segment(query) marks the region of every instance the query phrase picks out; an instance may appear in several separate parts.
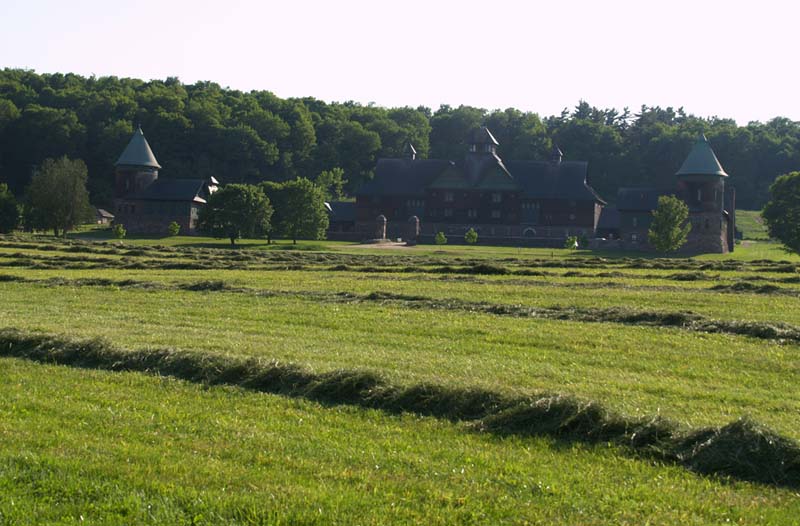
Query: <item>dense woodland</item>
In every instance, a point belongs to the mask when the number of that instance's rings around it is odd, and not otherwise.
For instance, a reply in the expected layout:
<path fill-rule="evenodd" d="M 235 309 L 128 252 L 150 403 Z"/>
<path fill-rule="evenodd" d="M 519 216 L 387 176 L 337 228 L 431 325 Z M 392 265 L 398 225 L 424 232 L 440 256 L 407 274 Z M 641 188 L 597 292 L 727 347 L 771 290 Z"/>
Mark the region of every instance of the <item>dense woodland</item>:
<path fill-rule="evenodd" d="M 740 208 L 760 208 L 767 199 L 769 185 L 778 175 L 800 169 L 800 123 L 779 116 L 766 123 L 755 122 L 739 127 L 731 118 L 698 118 L 679 109 L 644 106 L 636 111 L 595 108 L 582 100 L 575 108 L 547 118 L 510 108 L 505 110 L 442 106 L 435 111 L 425 107 L 386 108 L 354 103 L 328 103 L 312 98 L 282 99 L 267 91 L 240 92 L 207 81 L 187 85 L 174 78 L 147 82 L 135 79 L 35 73 L 30 71 L 6 69 L 0 72 L 0 183 L 7 182 L 14 193 L 22 194 L 35 167 L 46 159 L 64 155 L 85 160 L 89 171 L 89 187 L 94 204 L 107 205 L 111 198 L 114 163 L 139 122 L 163 167 L 162 177 L 201 177 L 213 175 L 223 182 L 284 181 L 301 175 L 315 180 L 322 171 L 343 168 L 349 193 L 372 174 L 378 157 L 401 156 L 405 142 L 412 141 L 420 157 L 459 159 L 465 151 L 464 138 L 471 128 L 486 123 L 500 143 L 500 156 L 512 159 L 546 159 L 554 142 L 563 150 L 566 159 L 589 161 L 589 182 L 611 202 L 619 185 L 673 185 L 673 176 L 700 130 L 705 132 L 736 187 Z"/>

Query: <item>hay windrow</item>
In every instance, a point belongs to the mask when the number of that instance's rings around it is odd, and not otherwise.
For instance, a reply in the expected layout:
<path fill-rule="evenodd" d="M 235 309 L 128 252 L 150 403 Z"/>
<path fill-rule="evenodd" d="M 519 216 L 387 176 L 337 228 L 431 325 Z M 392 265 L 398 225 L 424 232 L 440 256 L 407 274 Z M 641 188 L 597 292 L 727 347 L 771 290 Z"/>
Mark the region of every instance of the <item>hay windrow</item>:
<path fill-rule="evenodd" d="M 674 328 L 699 332 L 728 334 L 780 341 L 800 342 L 800 327 L 785 323 L 711 319 L 699 314 L 687 311 L 650 311 L 623 307 L 609 308 L 587 308 L 567 306 L 551 306 L 543 307 L 477 302 L 448 298 L 432 298 L 424 296 L 375 291 L 365 294 L 342 292 L 296 291 L 257 289 L 232 286 L 221 280 L 211 280 L 176 284 L 130 280 L 116 280 L 101 278 L 51 278 L 40 280 L 0 274 L 0 282 L 29 283 L 52 287 L 63 286 L 79 287 L 84 286 L 102 286 L 148 290 L 177 290 L 189 292 L 249 294 L 261 297 L 288 297 L 335 303 L 375 303 L 399 306 L 404 308 L 460 311 L 523 318 L 536 318 L 594 323 L 609 323 Z"/>
<path fill-rule="evenodd" d="M 81 340 L 0 328 L 0 355 L 49 364 L 117 371 L 131 371 L 170 376 L 183 380 L 211 385 L 227 384 L 253 390 L 309 399 L 325 404 L 345 404 L 382 410 L 391 413 L 412 412 L 467 424 L 468 429 L 501 435 L 546 436 L 560 441 L 594 443 L 602 441 L 612 443 L 633 454 L 679 464 L 698 473 L 792 488 L 800 488 L 800 444 L 748 419 L 740 419 L 722 427 L 691 430 L 660 418 L 633 418 L 618 414 L 599 403 L 565 395 L 513 396 L 485 390 L 422 384 L 408 386 L 394 385 L 375 372 L 343 370 L 315 373 L 294 364 L 168 349 L 123 350 L 101 339 Z"/>

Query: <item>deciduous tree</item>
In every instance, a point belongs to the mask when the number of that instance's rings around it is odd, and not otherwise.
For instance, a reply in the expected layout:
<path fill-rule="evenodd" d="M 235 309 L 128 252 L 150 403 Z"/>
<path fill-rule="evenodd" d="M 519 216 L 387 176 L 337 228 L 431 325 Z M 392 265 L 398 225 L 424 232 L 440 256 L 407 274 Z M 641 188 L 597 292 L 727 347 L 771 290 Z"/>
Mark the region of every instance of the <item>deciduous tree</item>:
<path fill-rule="evenodd" d="M 652 212 L 653 218 L 648 234 L 648 240 L 655 249 L 661 252 L 671 252 L 677 250 L 686 243 L 692 225 L 687 222 L 689 210 L 685 202 L 674 196 L 669 195 L 659 197 L 657 209 Z"/>
<path fill-rule="evenodd" d="M 258 186 L 244 184 L 230 184 L 217 191 L 209 197 L 207 205 L 200 210 L 199 225 L 201 230 L 217 238 L 227 237 L 231 241 L 231 246 L 235 246 L 236 239 L 257 237 L 265 235 L 269 231 L 273 210 L 270 200 Z"/>
<path fill-rule="evenodd" d="M 6 234 L 11 232 L 16 229 L 19 224 L 19 208 L 16 200 L 9 190 L 7 184 L 0 184 L 0 233 Z"/>
<path fill-rule="evenodd" d="M 768 228 L 770 236 L 777 239 L 793 252 L 800 253 L 800 172 L 796 171 L 778 177 L 770 188 L 771 198 L 764 208 L 762 214 Z"/>
<path fill-rule="evenodd" d="M 325 197 L 321 188 L 305 178 L 300 178 L 280 184 L 268 183 L 261 186 L 274 203 L 276 212 L 273 233 L 277 236 L 292 239 L 295 245 L 298 239 L 323 239 L 329 223 L 328 213 L 325 204 Z"/>
<path fill-rule="evenodd" d="M 86 186 L 88 176 L 86 164 L 80 159 L 74 160 L 64 157 L 56 159 L 46 159 L 32 177 L 28 190 L 29 220 L 31 224 L 25 226 L 40 229 L 53 229 L 54 235 L 65 234 L 79 224 L 91 220 L 93 214 L 89 202 L 89 196 Z"/>

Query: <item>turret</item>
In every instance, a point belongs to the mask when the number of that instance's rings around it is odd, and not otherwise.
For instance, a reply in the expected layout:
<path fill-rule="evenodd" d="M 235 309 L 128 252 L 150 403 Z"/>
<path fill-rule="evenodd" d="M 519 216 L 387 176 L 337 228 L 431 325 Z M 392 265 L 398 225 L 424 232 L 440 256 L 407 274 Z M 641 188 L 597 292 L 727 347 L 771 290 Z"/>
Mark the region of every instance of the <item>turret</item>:
<path fill-rule="evenodd" d="M 139 126 L 133 136 L 115 164 L 115 198 L 120 198 L 141 191 L 155 181 L 158 177 L 158 171 L 161 167 L 158 163 L 140 127 Z"/>
<path fill-rule="evenodd" d="M 469 138 L 469 152 L 473 153 L 496 154 L 496 148 L 499 144 L 486 126 L 481 126 L 481 127 L 472 131 Z"/>
<path fill-rule="evenodd" d="M 722 211 L 724 207 L 723 195 L 724 191 L 724 182 L 728 175 L 723 169 L 705 136 L 702 132 L 698 137 L 689 154 L 676 174 L 678 181 L 678 191 L 692 210 L 703 211 Z"/>
<path fill-rule="evenodd" d="M 551 152 L 550 161 L 555 164 L 557 164 L 561 163 L 563 156 L 563 154 L 559 147 L 554 143 L 553 148 Z"/>
<path fill-rule="evenodd" d="M 412 143 L 408 142 L 407 142 L 404 148 L 403 154 L 406 159 L 412 160 L 412 161 L 416 159 L 416 156 L 417 152 Z"/>

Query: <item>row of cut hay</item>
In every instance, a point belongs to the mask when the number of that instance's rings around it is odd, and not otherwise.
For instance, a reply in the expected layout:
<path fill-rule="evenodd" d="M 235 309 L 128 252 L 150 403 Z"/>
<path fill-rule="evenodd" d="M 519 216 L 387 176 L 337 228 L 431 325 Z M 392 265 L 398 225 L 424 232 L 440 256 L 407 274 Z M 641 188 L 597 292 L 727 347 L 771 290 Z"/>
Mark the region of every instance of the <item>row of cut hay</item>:
<path fill-rule="evenodd" d="M 797 265 L 788 261 L 758 260 L 750 262 L 732 260 L 704 261 L 691 259 L 611 258 L 584 256 L 551 259 L 514 257 L 500 258 L 491 263 L 484 259 L 456 257 L 445 259 L 434 256 L 408 254 L 400 255 L 344 254 L 340 253 L 293 250 L 263 250 L 195 247 L 168 247 L 159 245 L 127 247 L 117 242 L 88 242 L 73 240 L 59 240 L 33 241 L 0 235 L 0 247 L 87 253 L 168 259 L 174 258 L 250 262 L 273 261 L 308 265 L 330 263 L 347 265 L 380 267 L 400 265 L 446 267 L 455 263 L 460 265 L 460 271 L 468 273 L 503 274 L 510 272 L 507 266 L 520 267 L 524 270 L 541 268 L 600 269 L 614 268 L 675 270 L 684 271 L 740 271 L 750 269 L 761 272 L 797 273 Z"/>
<path fill-rule="evenodd" d="M 55 287 L 64 286 L 97 286 L 157 290 L 178 290 L 196 292 L 216 292 L 249 294 L 265 297 L 283 296 L 338 303 L 358 303 L 371 302 L 401 306 L 405 308 L 458 311 L 524 318 L 536 318 L 593 323 L 613 323 L 673 328 L 701 332 L 731 334 L 769 340 L 800 342 L 800 327 L 785 323 L 714 319 L 688 311 L 664 311 L 633 309 L 624 307 L 604 308 L 590 308 L 563 306 L 540 307 L 477 302 L 448 298 L 437 299 L 424 296 L 381 292 L 359 294 L 347 292 L 291 291 L 234 287 L 221 280 L 212 280 L 175 284 L 131 280 L 116 280 L 104 278 L 85 278 L 73 279 L 57 277 L 40 280 L 0 274 L 0 282 L 16 282 Z"/>
<path fill-rule="evenodd" d="M 224 384 L 287 396 L 308 398 L 325 404 L 350 404 L 394 413 L 409 412 L 468 423 L 471 429 L 503 435 L 546 436 L 562 441 L 609 442 L 622 446 L 632 453 L 682 465 L 695 472 L 793 488 L 800 487 L 800 445 L 748 419 L 737 420 L 723 427 L 689 430 L 660 418 L 631 418 L 615 413 L 600 404 L 565 395 L 513 396 L 481 389 L 468 389 L 429 384 L 406 386 L 392 385 L 381 376 L 371 372 L 342 370 L 324 373 L 314 373 L 297 365 L 199 352 L 178 351 L 169 349 L 121 350 L 102 340 L 78 340 L 2 328 L 0 332 L 0 356 L 21 358 L 43 363 L 118 371 L 132 371 L 171 376 L 184 380 L 212 385 Z"/>

